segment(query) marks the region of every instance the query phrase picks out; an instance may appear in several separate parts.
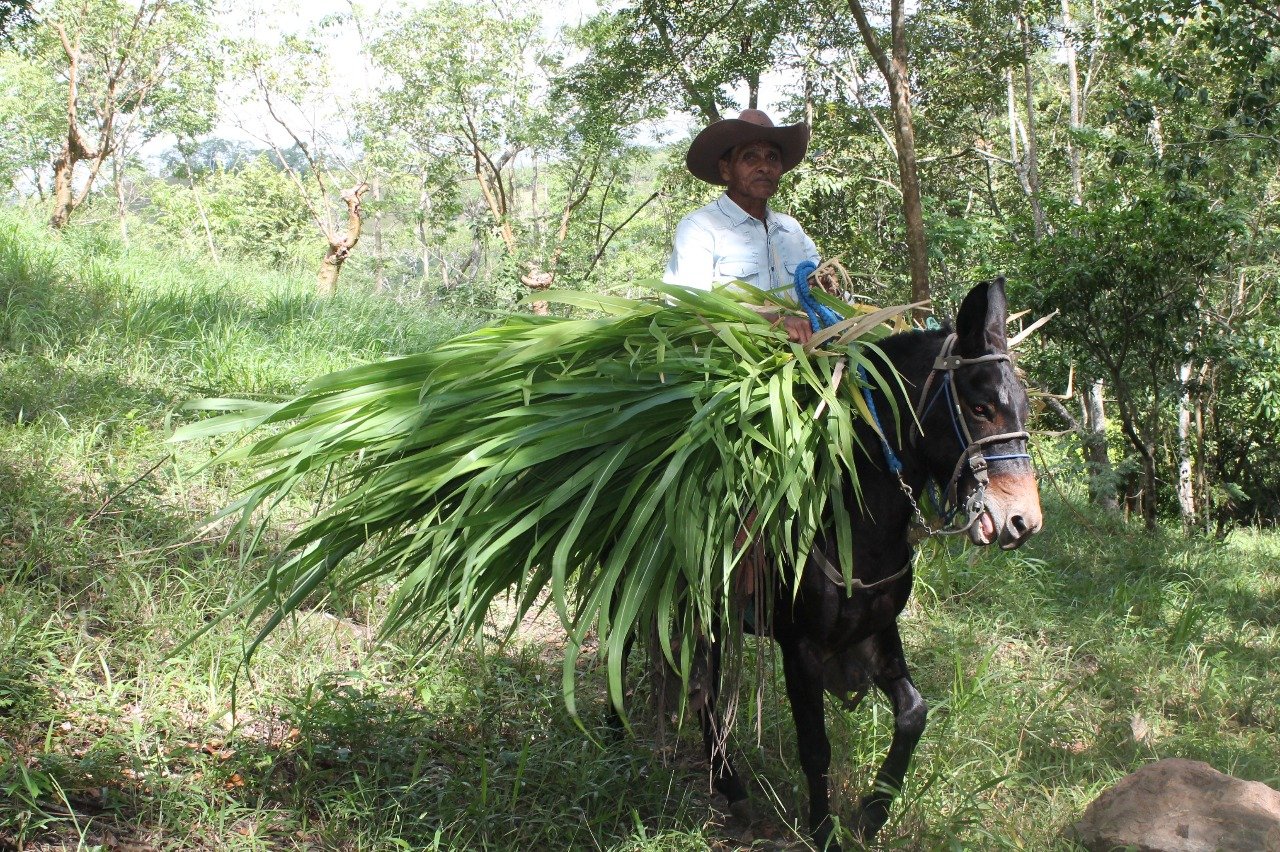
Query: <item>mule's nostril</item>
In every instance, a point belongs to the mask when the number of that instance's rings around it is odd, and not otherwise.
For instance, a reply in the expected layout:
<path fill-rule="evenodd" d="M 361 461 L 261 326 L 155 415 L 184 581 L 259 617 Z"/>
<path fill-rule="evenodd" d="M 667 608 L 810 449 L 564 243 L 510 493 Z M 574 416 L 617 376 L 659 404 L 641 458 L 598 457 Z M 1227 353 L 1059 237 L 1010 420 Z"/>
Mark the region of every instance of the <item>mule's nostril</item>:
<path fill-rule="evenodd" d="M 1009 523 L 1020 537 L 1028 532 L 1028 526 L 1023 515 L 1014 514 L 1009 519 Z"/>

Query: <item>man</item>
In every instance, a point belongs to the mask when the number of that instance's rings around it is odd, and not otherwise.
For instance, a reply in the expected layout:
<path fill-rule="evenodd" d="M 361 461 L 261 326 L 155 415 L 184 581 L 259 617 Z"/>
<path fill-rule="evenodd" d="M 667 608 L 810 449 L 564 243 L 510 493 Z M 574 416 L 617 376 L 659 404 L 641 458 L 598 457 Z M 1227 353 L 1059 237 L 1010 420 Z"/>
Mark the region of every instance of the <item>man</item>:
<path fill-rule="evenodd" d="M 672 255 L 664 275 L 665 283 L 700 289 L 736 280 L 792 298 L 795 267 L 804 261 L 819 262 L 817 248 L 793 217 L 768 209 L 767 202 L 777 190 L 780 177 L 804 159 L 811 131 L 806 123 L 777 127 L 764 112 L 748 108 L 736 119 L 723 119 L 706 127 L 693 141 L 686 156 L 686 166 L 694 176 L 710 184 L 726 187 L 725 192 L 711 203 L 686 216 L 677 227 Z M 804 344 L 812 333 L 807 319 L 790 315 L 781 319 L 791 339 Z"/>

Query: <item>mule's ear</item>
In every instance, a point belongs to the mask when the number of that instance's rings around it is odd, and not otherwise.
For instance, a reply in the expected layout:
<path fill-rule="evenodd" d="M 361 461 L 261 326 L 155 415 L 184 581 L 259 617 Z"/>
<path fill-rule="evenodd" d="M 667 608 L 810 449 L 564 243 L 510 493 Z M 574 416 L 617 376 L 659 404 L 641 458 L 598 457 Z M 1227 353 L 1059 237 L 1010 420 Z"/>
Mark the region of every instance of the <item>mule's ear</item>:
<path fill-rule="evenodd" d="M 1006 326 L 1008 313 L 1004 277 L 1000 276 L 991 281 L 978 283 L 965 297 L 958 313 L 956 327 L 958 347 L 962 357 L 976 357 L 989 352 L 1007 352 Z"/>

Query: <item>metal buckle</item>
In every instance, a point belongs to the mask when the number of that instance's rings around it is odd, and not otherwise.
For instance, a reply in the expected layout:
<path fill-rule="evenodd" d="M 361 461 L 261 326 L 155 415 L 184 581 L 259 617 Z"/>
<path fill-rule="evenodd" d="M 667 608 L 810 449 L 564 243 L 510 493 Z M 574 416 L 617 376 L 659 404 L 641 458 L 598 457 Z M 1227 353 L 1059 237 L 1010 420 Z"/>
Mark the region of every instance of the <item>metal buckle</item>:
<path fill-rule="evenodd" d="M 940 355 L 935 359 L 934 370 L 948 371 L 953 371 L 960 366 L 963 359 L 959 356 L 953 355 Z"/>

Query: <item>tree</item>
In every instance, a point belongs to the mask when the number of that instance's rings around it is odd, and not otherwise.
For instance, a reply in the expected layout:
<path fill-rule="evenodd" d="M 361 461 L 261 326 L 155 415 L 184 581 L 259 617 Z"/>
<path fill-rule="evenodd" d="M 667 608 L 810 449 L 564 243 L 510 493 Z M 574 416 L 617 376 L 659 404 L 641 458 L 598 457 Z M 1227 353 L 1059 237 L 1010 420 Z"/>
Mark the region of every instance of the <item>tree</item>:
<path fill-rule="evenodd" d="M 256 128 L 256 136 L 275 153 L 277 165 L 286 175 L 327 243 L 317 274 L 317 291 L 322 297 L 335 294 L 342 269 L 360 240 L 363 226 L 363 198 L 371 186 L 362 176 L 365 165 L 346 148 L 355 119 L 355 99 L 349 84 L 331 87 L 325 51 L 314 40 L 287 34 L 275 46 L 249 38 L 234 45 L 236 72 L 250 85 L 245 101 L 265 109 L 264 127 Z M 340 129 L 342 135 L 331 135 L 330 128 Z"/>
<path fill-rule="evenodd" d="M 56 82 L 39 63 L 16 53 L 0 53 L 0 176 L 22 194 L 28 194 L 34 190 L 43 200 L 48 192 L 45 170 L 59 149 L 58 137 L 65 129 L 65 99 Z"/>
<path fill-rule="evenodd" d="M 373 47 L 375 60 L 391 80 L 380 94 L 381 110 L 406 165 L 417 164 L 421 175 L 452 175 L 429 164 L 451 161 L 454 174 L 464 168 L 469 172 L 492 231 L 501 242 L 506 265 L 504 277 L 535 293 L 551 286 L 560 274 L 573 227 L 591 208 L 587 200 L 608 187 L 622 143 L 616 116 L 583 107 L 560 82 L 559 60 L 539 38 L 537 18 L 446 0 L 392 21 Z M 423 183 L 423 199 L 454 197 L 459 190 L 454 182 L 430 187 Z M 422 63 L 419 45 L 430 43 L 438 49 L 438 61 Z M 527 187 L 516 187 L 517 174 L 531 178 Z M 535 312 L 547 310 L 545 303 L 534 301 Z M 540 173 L 537 163 L 548 163 Z"/>
<path fill-rule="evenodd" d="M 396 19 L 372 45 L 375 62 L 392 80 L 380 94 L 384 105 L 383 116 L 395 131 L 405 153 L 415 150 L 415 159 L 424 164 L 441 155 L 471 174 L 493 230 L 501 240 L 514 272 L 520 256 L 513 176 L 516 158 L 533 144 L 537 119 L 531 68 L 536 71 L 539 57 L 534 17 L 501 15 L 467 3 L 442 2 Z M 433 44 L 438 51 L 438 62 L 421 63 L 421 44 Z"/>
<path fill-rule="evenodd" d="M 911 286 L 911 301 L 916 302 L 930 300 L 928 251 L 916 155 L 914 126 L 912 117 L 904 0 L 890 0 L 890 49 L 886 52 L 880 41 L 880 36 L 872 26 L 861 0 L 847 0 L 864 42 L 886 82 L 891 103 L 902 200 L 902 209 L 906 227 Z"/>
<path fill-rule="evenodd" d="M 118 0 L 58 0 L 46 17 L 34 50 L 48 67 L 57 67 L 66 86 L 64 140 L 54 160 L 54 210 L 49 224 L 60 230 L 88 196 L 103 165 L 149 118 L 186 100 L 191 81 L 208 69 L 207 52 L 195 48 L 209 33 L 209 11 L 206 0 L 141 0 L 135 8 Z M 176 81 L 172 98 L 161 97 L 166 85 Z M 85 162 L 88 173 L 77 179 L 77 165 Z"/>
<path fill-rule="evenodd" d="M 0 40 L 11 41 L 16 31 L 29 26 L 34 22 L 33 9 L 33 0 L 6 0 L 0 4 Z"/>
<path fill-rule="evenodd" d="M 1177 392 L 1174 379 L 1199 328 L 1202 302 L 1223 260 L 1230 222 L 1201 198 L 1156 186 L 1129 185 L 1097 190 L 1084 207 L 1062 211 L 1062 229 L 1033 246 L 1023 267 L 1023 280 L 1036 282 L 1020 294 L 1037 312 L 1060 311 L 1047 332 L 1092 375 L 1106 375 L 1114 392 L 1124 434 L 1142 464 L 1141 490 L 1131 493 L 1150 529 L 1155 526 L 1161 491 L 1162 448 L 1166 438 L 1165 409 Z"/>
<path fill-rule="evenodd" d="M 593 45 L 592 53 L 579 70 L 582 80 L 591 82 L 579 92 L 587 98 L 604 101 L 615 115 L 626 118 L 656 108 L 673 108 L 698 115 L 705 124 L 721 119 L 726 109 L 758 108 L 762 75 L 779 67 L 781 42 L 789 35 L 805 27 L 805 10 L 799 5 L 771 3 L 764 0 L 739 0 L 728 4 L 699 0 L 680 2 L 669 0 L 642 0 L 594 18 L 579 36 Z M 746 86 L 745 99 L 737 99 L 732 92 Z"/>

